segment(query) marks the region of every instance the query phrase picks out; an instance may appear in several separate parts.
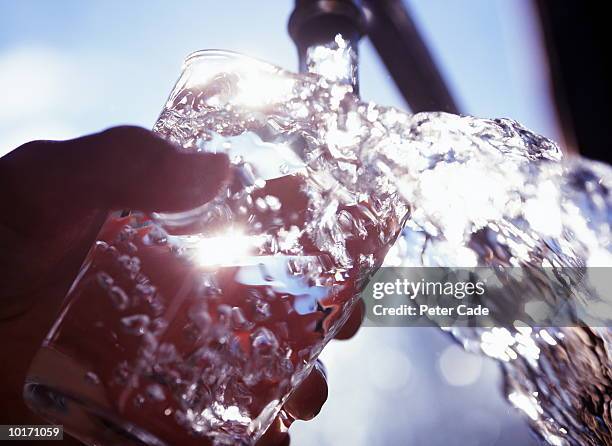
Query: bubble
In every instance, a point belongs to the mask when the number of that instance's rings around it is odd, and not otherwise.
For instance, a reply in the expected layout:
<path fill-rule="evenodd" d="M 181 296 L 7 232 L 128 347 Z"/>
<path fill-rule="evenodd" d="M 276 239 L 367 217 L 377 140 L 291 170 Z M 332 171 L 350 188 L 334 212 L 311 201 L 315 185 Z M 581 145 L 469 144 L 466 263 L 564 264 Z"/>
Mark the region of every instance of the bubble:
<path fill-rule="evenodd" d="M 162 364 L 170 363 L 176 361 L 180 359 L 180 357 L 174 345 L 166 342 L 161 344 L 157 352 L 157 363 Z"/>
<path fill-rule="evenodd" d="M 150 320 L 148 316 L 143 314 L 138 314 L 136 315 L 129 316 L 121 319 L 121 323 L 123 324 L 123 329 L 126 333 L 140 336 L 144 334 L 147 329 Z"/>
<path fill-rule="evenodd" d="M 113 304 L 117 309 L 122 310 L 126 310 L 129 304 L 129 300 L 128 296 L 123 289 L 118 286 L 112 286 L 109 290 L 108 294 Z"/>
<path fill-rule="evenodd" d="M 100 286 L 101 287 L 106 290 L 110 290 L 110 289 L 114 283 L 114 280 L 108 273 L 104 272 L 98 272 L 96 276 L 97 281 Z"/>
<path fill-rule="evenodd" d="M 140 394 L 138 394 L 132 399 L 134 406 L 138 407 L 142 407 L 146 401 L 144 396 Z"/>
<path fill-rule="evenodd" d="M 137 232 L 135 229 L 128 225 L 125 225 L 119 233 L 117 237 L 117 241 L 119 242 L 123 242 L 130 241 L 133 239 Z"/>
<path fill-rule="evenodd" d="M 246 330 L 250 329 L 254 324 L 248 320 L 245 316 L 242 310 L 238 307 L 233 307 L 231 310 L 231 316 L 232 328 L 238 330 Z"/>
<path fill-rule="evenodd" d="M 157 317 L 162 315 L 165 310 L 165 306 L 163 298 L 158 294 L 154 294 L 153 296 L 148 299 L 153 315 Z"/>
<path fill-rule="evenodd" d="M 146 245 L 165 245 L 168 240 L 168 236 L 166 232 L 161 228 L 156 225 L 151 227 L 151 229 L 147 232 L 143 238 L 143 243 Z"/>
<path fill-rule="evenodd" d="M 283 163 L 279 166 L 279 170 L 281 174 L 288 174 L 292 169 L 292 167 L 287 163 Z"/>
<path fill-rule="evenodd" d="M 163 318 L 162 317 L 158 317 L 151 321 L 149 325 L 149 330 L 156 336 L 160 336 L 164 333 L 168 326 L 168 322 Z"/>
<path fill-rule="evenodd" d="M 103 252 L 107 251 L 109 247 L 108 243 L 107 243 L 103 241 L 99 240 L 95 242 L 95 244 L 96 248 Z"/>
<path fill-rule="evenodd" d="M 192 322 L 194 322 L 197 327 L 202 330 L 206 330 L 210 327 L 212 323 L 212 319 L 208 311 L 207 306 L 203 303 L 196 303 L 190 308 L 189 313 L 189 317 Z"/>
<path fill-rule="evenodd" d="M 269 356 L 275 353 L 279 349 L 279 344 L 277 339 L 272 331 L 264 327 L 260 327 L 254 331 L 251 335 L 251 339 L 253 351 L 257 354 L 263 356 Z"/>
<path fill-rule="evenodd" d="M 136 257 L 132 257 L 128 255 L 121 255 L 117 260 L 121 266 L 129 275 L 133 280 L 136 276 L 140 270 L 140 259 Z"/>
<path fill-rule="evenodd" d="M 114 369 L 113 374 L 114 380 L 120 385 L 127 385 L 129 378 L 131 374 L 131 370 L 129 365 L 127 361 L 121 361 Z"/>
<path fill-rule="evenodd" d="M 152 384 L 147 387 L 146 392 L 147 396 L 152 400 L 157 401 L 163 401 L 165 398 L 165 393 L 163 389 L 160 385 L 156 384 Z"/>
<path fill-rule="evenodd" d="M 280 210 L 281 208 L 281 201 L 276 197 L 271 195 L 267 195 L 266 197 L 265 195 L 265 201 L 268 208 L 272 211 L 276 212 Z"/>
<path fill-rule="evenodd" d="M 86 373 L 85 377 L 85 381 L 91 384 L 97 385 L 101 383 L 101 381 L 98 375 L 92 371 L 90 371 Z"/>
<path fill-rule="evenodd" d="M 260 322 L 266 320 L 270 317 L 271 313 L 271 309 L 269 303 L 262 299 L 258 299 L 254 301 L 255 313 L 255 319 Z"/>
<path fill-rule="evenodd" d="M 266 202 L 263 198 L 257 198 L 255 201 L 255 205 L 258 210 L 262 212 L 264 212 L 268 210 L 268 206 Z"/>
<path fill-rule="evenodd" d="M 148 298 L 154 295 L 156 291 L 156 287 L 148 283 L 138 283 L 135 287 L 135 291 L 136 293 L 139 297 Z"/>

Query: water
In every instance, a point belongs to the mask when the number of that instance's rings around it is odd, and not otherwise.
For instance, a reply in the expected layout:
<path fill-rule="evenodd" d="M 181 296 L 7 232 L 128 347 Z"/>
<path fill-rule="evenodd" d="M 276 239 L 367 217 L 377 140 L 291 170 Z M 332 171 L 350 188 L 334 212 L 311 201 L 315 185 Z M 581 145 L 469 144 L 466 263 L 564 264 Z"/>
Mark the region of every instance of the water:
<path fill-rule="evenodd" d="M 531 328 L 516 321 L 513 327 L 481 328 L 446 328 L 466 349 L 498 359 L 504 372 L 504 391 L 510 403 L 522 411 L 537 434 L 550 445 L 595 445 L 612 444 L 610 402 L 612 391 L 612 345 L 609 290 L 599 276 L 607 271 L 595 267 L 611 265 L 610 234 L 612 170 L 609 166 L 579 158 L 564 158 L 555 143 L 530 132 L 515 122 L 507 120 L 488 120 L 432 113 L 412 116 L 409 133 L 402 136 L 403 154 L 388 165 L 412 211 L 401 238 L 386 258 L 386 265 L 424 266 L 520 266 L 532 274 L 528 277 L 503 289 L 509 302 L 538 288 L 538 296 L 561 297 L 552 287 L 563 283 L 565 277 L 551 278 L 551 267 L 583 273 L 593 286 L 564 298 L 580 300 L 580 313 L 570 305 L 568 317 L 577 327 L 553 328 Z M 546 274 L 546 280 L 537 280 L 540 273 Z"/>
<path fill-rule="evenodd" d="M 141 214 L 112 218 L 104 227 L 69 295 L 60 317 L 31 367 L 26 392 L 30 405 L 86 442 L 120 441 L 126 444 L 250 444 L 270 425 L 288 395 L 310 370 L 318 354 L 348 315 L 358 293 L 379 266 L 401 230 L 402 235 L 385 260 L 390 265 L 581 267 L 609 264 L 609 207 L 610 167 L 579 159 L 564 160 L 556 144 L 508 120 L 486 120 L 435 113 L 413 115 L 359 100 L 349 83 L 335 83 L 314 74 L 296 75 L 241 56 L 220 52 L 200 52 L 190 58 L 154 129 L 186 151 L 227 152 L 233 163 L 231 183 L 211 203 L 181 214 Z M 570 328 L 535 330 L 519 327 L 451 331 L 467 348 L 499 359 L 505 371 L 508 400 L 526 413 L 536 432 L 552 445 L 610 444 L 610 337 L 608 329 Z M 587 296 L 599 310 L 606 297 L 593 292 Z"/>

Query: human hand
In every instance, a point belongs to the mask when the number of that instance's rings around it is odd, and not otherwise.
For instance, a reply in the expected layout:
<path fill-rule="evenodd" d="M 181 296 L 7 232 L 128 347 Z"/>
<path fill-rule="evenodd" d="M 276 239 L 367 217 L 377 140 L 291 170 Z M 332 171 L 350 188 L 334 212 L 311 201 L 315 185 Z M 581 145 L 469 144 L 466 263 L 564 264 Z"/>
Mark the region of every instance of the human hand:
<path fill-rule="evenodd" d="M 0 195 L 4 210 L 0 216 L 0 279 L 3 283 L 0 300 L 0 354 L 11 362 L 0 387 L 0 418 L 4 423 L 13 424 L 38 423 L 22 401 L 22 388 L 29 364 L 56 316 L 57 311 L 109 211 L 119 209 L 178 211 L 196 207 L 211 199 L 222 184 L 228 169 L 227 157 L 221 155 L 180 153 L 170 144 L 149 131 L 134 127 L 117 127 L 100 133 L 62 142 L 36 141 L 24 145 L 0 159 Z M 285 406 L 284 411 L 260 442 L 267 446 L 289 443 L 286 428 L 292 419 L 310 419 L 318 413 L 327 396 L 327 388 L 322 367 L 315 367 L 302 386 L 295 391 Z M 354 333 L 361 320 L 361 312 L 357 310 L 338 337 L 346 337 Z"/>

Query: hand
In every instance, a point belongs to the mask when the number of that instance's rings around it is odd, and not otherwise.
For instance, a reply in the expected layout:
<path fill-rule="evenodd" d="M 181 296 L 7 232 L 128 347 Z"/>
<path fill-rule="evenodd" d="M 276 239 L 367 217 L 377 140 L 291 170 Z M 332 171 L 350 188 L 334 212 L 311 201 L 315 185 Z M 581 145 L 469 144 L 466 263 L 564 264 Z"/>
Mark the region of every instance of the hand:
<path fill-rule="evenodd" d="M 213 197 L 227 174 L 228 162 L 224 155 L 179 153 L 174 146 L 149 131 L 134 127 L 117 127 L 100 133 L 64 142 L 38 141 L 27 143 L 0 159 L 0 198 L 3 208 L 0 218 L 0 278 L 2 285 L 0 301 L 0 353 L 4 361 L 10 361 L 9 367 L 4 367 L 3 380 L 0 386 L 0 420 L 6 424 L 35 424 L 39 422 L 23 403 L 22 389 L 28 366 L 55 318 L 58 309 L 109 211 L 119 209 L 174 211 L 186 210 L 201 205 Z M 322 368 L 317 366 L 299 389 L 295 391 L 285 406 L 283 414 L 266 434 L 260 444 L 269 446 L 289 443 L 286 427 L 294 418 L 310 419 L 318 413 L 327 396 L 327 388 Z M 354 334 L 361 321 L 361 311 L 359 307 L 338 337 L 344 337 Z"/>

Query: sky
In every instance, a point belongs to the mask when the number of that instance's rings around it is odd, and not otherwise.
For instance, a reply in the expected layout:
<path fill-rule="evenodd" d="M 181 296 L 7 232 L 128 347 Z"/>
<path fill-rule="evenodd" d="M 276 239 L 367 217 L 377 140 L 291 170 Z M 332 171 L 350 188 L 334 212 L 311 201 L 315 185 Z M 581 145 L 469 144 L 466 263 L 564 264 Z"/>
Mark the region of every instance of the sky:
<path fill-rule="evenodd" d="M 123 123 L 152 127 L 180 71 L 182 59 L 193 51 L 210 48 L 238 51 L 290 69 L 297 69 L 296 53 L 285 27 L 293 4 L 289 0 L 248 1 L 163 0 L 99 1 L 65 0 L 0 0 L 0 156 L 32 139 L 68 139 Z M 435 329 L 398 329 L 366 328 L 352 341 L 330 345 L 323 354 L 328 366 L 331 395 L 323 411 L 314 421 L 296 424 L 292 429 L 294 445 L 340 445 L 437 444 L 488 445 L 535 444 L 521 418 L 502 400 L 498 370 L 494 363 L 465 353 Z M 405 0 L 464 113 L 485 117 L 509 117 L 536 131 L 559 141 L 560 135 L 549 94 L 549 84 L 537 22 L 530 0 Z M 360 66 L 361 96 L 377 103 L 407 108 L 367 39 L 361 43 Z"/>

